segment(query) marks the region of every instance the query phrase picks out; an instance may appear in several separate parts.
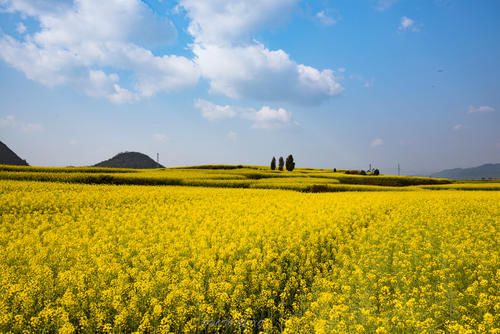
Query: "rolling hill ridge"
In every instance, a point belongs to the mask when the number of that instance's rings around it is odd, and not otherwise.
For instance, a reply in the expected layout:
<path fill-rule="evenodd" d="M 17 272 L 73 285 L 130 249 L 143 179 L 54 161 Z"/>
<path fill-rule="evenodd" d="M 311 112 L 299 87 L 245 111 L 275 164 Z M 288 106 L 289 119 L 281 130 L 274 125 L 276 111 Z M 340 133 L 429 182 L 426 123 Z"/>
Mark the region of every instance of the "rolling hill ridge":
<path fill-rule="evenodd" d="M 500 179 L 500 163 L 495 164 L 485 164 L 477 167 L 469 168 L 463 168 L 447 169 L 431 175 L 431 177 L 442 178 L 446 178 L 460 180 L 489 178 L 496 179 Z"/>

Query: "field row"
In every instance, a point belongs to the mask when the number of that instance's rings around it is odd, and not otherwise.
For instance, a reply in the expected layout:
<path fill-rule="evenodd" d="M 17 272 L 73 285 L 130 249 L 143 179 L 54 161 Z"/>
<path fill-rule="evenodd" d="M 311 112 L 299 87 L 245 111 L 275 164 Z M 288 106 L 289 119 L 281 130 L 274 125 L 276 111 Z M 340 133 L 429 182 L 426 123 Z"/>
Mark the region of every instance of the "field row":
<path fill-rule="evenodd" d="M 230 166 L 208 166 L 180 168 L 170 168 L 147 170 L 130 170 L 110 169 L 109 173 L 103 168 L 59 168 L 0 166 L 0 179 L 11 180 L 46 181 L 73 183 L 96 184 L 160 185 L 174 185 L 216 187 L 245 188 L 282 189 L 310 192 L 365 191 L 401 190 L 401 187 L 405 187 L 421 185 L 437 185 L 450 184 L 450 180 L 417 177 L 393 176 L 380 175 L 376 176 L 348 175 L 341 172 L 335 173 L 331 170 L 307 169 L 297 169 L 292 172 L 284 171 L 272 171 L 267 168 L 255 166 L 245 166 L 241 168 Z M 495 183 L 489 186 L 494 187 Z"/>

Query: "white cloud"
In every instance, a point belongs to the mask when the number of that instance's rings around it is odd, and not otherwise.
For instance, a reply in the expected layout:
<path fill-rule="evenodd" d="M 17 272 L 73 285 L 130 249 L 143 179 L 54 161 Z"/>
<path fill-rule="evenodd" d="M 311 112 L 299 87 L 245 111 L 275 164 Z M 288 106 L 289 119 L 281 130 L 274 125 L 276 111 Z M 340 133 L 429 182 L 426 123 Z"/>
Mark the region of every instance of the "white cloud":
<path fill-rule="evenodd" d="M 158 142 L 159 143 L 163 143 L 167 142 L 168 138 L 168 136 L 166 134 L 162 133 L 156 133 L 152 135 L 154 141 Z"/>
<path fill-rule="evenodd" d="M 170 43 L 176 39 L 176 30 L 170 21 L 154 13 L 142 0 L 0 0 L 0 11 L 15 12 L 39 21 L 40 31 L 25 35 L 22 40 L 0 33 L 0 58 L 26 75 L 30 79 L 47 86 L 67 85 L 92 97 L 103 98 L 115 103 L 132 103 L 162 92 L 173 92 L 193 87 L 198 82 L 200 75 L 209 80 L 211 92 L 225 95 L 232 98 L 247 98 L 264 101 L 291 101 L 304 104 L 317 104 L 329 97 L 340 94 L 343 88 L 331 69 L 318 69 L 294 62 L 284 50 L 271 50 L 251 39 L 257 31 L 281 24 L 297 5 L 300 0 L 235 0 L 230 2 L 218 0 L 180 0 L 177 9 L 183 9 L 190 21 L 188 31 L 194 38 L 194 43 L 189 46 L 195 55 L 193 59 L 172 55 L 155 56 L 150 50 L 153 46 L 162 46 Z"/>
<path fill-rule="evenodd" d="M 290 113 L 283 108 L 273 109 L 268 106 L 264 106 L 258 110 L 251 108 L 244 108 L 227 105 L 223 106 L 215 104 L 209 101 L 198 99 L 195 103 L 195 107 L 201 111 L 203 117 L 211 121 L 226 119 L 236 118 L 248 120 L 253 122 L 252 128 L 275 128 L 291 124 L 292 117 Z"/>
<path fill-rule="evenodd" d="M 8 12 L 19 12 L 25 15 L 32 16 L 48 14 L 48 13 L 61 12 L 67 10 L 71 8 L 73 4 L 73 0 L 0 0 L 0 5 L 2 9 Z"/>
<path fill-rule="evenodd" d="M 453 126 L 453 130 L 455 131 L 459 131 L 463 129 L 465 127 L 461 124 L 456 124 L 458 125 Z"/>
<path fill-rule="evenodd" d="M 223 119 L 233 118 L 237 116 L 238 112 L 234 110 L 234 108 L 228 105 L 224 106 L 217 105 L 205 100 L 199 99 L 195 101 L 195 107 L 201 111 L 202 117 L 211 121 Z"/>
<path fill-rule="evenodd" d="M 33 133 L 37 132 L 42 131 L 44 127 L 43 126 L 42 124 L 36 123 L 27 122 L 20 120 L 16 119 L 14 115 L 8 115 L 0 119 L 0 128 L 8 128 L 13 129 L 19 131 L 23 133 Z"/>
<path fill-rule="evenodd" d="M 143 2 L 139 0 L 109 0 L 105 1 L 97 0 L 60 0 L 56 1 L 52 0 L 46 1 L 46 5 L 42 5 L 42 0 L 1 0 L 0 7 L 26 15 L 31 16 L 40 22 L 41 30 L 33 35 L 34 41 L 39 45 L 69 46 L 81 43 L 88 40 L 108 42 L 113 41 L 129 42 L 146 47 L 163 45 L 172 43 L 176 38 L 176 29 L 170 21 L 157 15 Z"/>
<path fill-rule="evenodd" d="M 401 31 L 410 30 L 414 32 L 418 32 L 419 30 L 415 25 L 415 21 L 405 16 L 404 16 L 400 18 L 402 19 L 398 28 Z"/>
<path fill-rule="evenodd" d="M 71 85 L 76 89 L 94 97 L 103 97 L 115 103 L 130 103 L 157 93 L 175 91 L 193 86 L 198 81 L 199 71 L 195 63 L 184 57 L 172 56 L 155 56 L 146 47 L 168 44 L 176 39 L 176 31 L 171 22 L 156 15 L 141 0 L 80 0 L 73 3 L 69 1 L 51 1 L 54 6 L 44 5 L 42 1 L 28 0 L 17 1 L 3 0 L 0 4 L 0 9 L 19 12 L 24 15 L 32 16 L 40 22 L 41 30 L 20 41 L 8 35 L 0 35 L 0 58 L 25 73 L 28 78 L 48 86 Z M 131 74 L 133 84 L 129 89 L 121 86 L 118 74 L 121 70 Z"/>
<path fill-rule="evenodd" d="M 87 94 L 87 95 L 95 97 L 104 97 L 116 103 L 130 103 L 138 100 L 140 98 L 126 89 L 120 87 L 117 83 L 119 80 L 119 76 L 115 73 L 107 75 L 106 73 L 100 70 L 90 70 L 88 74 L 87 80 L 82 80 L 82 87 Z"/>
<path fill-rule="evenodd" d="M 331 69 L 319 70 L 312 67 L 296 63 L 284 50 L 270 50 L 260 43 L 251 39 L 253 33 L 268 26 L 279 24 L 279 18 L 286 17 L 300 0 L 235 0 L 230 2 L 218 0 L 181 0 L 180 4 L 186 11 L 191 22 L 188 31 L 194 38 L 195 42 L 192 47 L 196 63 L 200 66 L 202 76 L 209 80 L 211 92 L 225 95 L 232 98 L 248 98 L 265 101 L 287 100 L 305 104 L 316 104 L 331 96 L 339 94 L 343 89 Z"/>
<path fill-rule="evenodd" d="M 336 24 L 338 20 L 338 18 L 334 17 L 330 12 L 330 10 L 323 10 L 316 13 L 316 17 L 322 25 L 326 26 L 330 26 Z"/>
<path fill-rule="evenodd" d="M 398 2 L 400 0 L 377 0 L 376 9 L 382 11 L 388 9 Z"/>
<path fill-rule="evenodd" d="M 25 25 L 21 22 L 19 22 L 16 26 L 16 30 L 19 34 L 23 34 L 25 33 L 27 29 Z"/>
<path fill-rule="evenodd" d="M 489 106 L 482 106 L 476 107 L 471 105 L 470 107 L 469 105 L 468 112 L 471 113 L 475 113 L 488 112 L 492 112 L 496 110 L 493 107 Z"/>
<path fill-rule="evenodd" d="M 370 144 L 370 146 L 374 148 L 380 146 L 384 143 L 383 139 L 379 138 L 375 138 L 377 139 L 372 140 Z"/>
<path fill-rule="evenodd" d="M 227 137 L 231 139 L 233 141 L 235 141 L 236 140 L 238 135 L 237 133 L 233 131 L 229 131 L 227 134 Z"/>
<path fill-rule="evenodd" d="M 299 0 L 234 0 L 230 1 L 214 0 L 180 0 L 179 4 L 185 9 L 190 20 L 188 31 L 195 39 L 196 43 L 218 44 L 231 45 L 235 42 L 239 42 L 246 39 L 251 40 L 253 33 L 265 27 L 272 26 L 281 23 L 280 20 L 286 17 L 291 11 L 298 4 Z"/>
<path fill-rule="evenodd" d="M 291 114 L 282 108 L 277 109 L 273 109 L 267 106 L 263 106 L 260 110 L 257 111 L 250 109 L 242 114 L 242 118 L 254 121 L 253 126 L 255 128 L 271 128 L 280 127 L 289 124 L 291 119 Z"/>
<path fill-rule="evenodd" d="M 192 47 L 196 57 L 196 61 L 200 68 L 202 75 L 210 80 L 210 88 L 212 92 L 220 93 L 232 98 L 252 98 L 258 100 L 272 101 L 277 100 L 290 100 L 304 104 L 311 104 L 318 103 L 328 97 L 337 95 L 344 90 L 338 82 L 332 70 L 326 70 L 320 71 L 315 68 L 296 63 L 282 50 L 271 51 L 258 42 L 247 46 L 227 47 L 212 45 L 203 45 L 197 44 Z"/>

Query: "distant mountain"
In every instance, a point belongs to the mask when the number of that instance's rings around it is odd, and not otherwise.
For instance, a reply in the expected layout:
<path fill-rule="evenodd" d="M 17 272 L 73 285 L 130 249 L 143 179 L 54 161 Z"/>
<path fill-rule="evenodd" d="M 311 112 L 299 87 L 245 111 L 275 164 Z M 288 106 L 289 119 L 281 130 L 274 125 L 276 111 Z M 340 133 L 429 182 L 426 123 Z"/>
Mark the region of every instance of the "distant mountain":
<path fill-rule="evenodd" d="M 93 166 L 98 167 L 124 168 L 142 169 L 163 168 L 165 166 L 160 165 L 155 161 L 148 156 L 142 153 L 136 152 L 124 152 L 118 154 L 112 158 L 101 162 Z"/>
<path fill-rule="evenodd" d="M 487 178 L 500 179 L 500 163 L 498 164 L 485 164 L 477 167 L 469 168 L 459 168 L 444 170 L 437 173 L 431 175 L 432 177 L 443 178 L 447 178 L 460 180 L 471 179 L 478 179 Z"/>
<path fill-rule="evenodd" d="M 6 145 L 2 142 L 0 140 L 0 164 L 13 165 L 17 165 L 28 166 L 30 165 L 26 162 L 27 161 L 22 159 Z"/>

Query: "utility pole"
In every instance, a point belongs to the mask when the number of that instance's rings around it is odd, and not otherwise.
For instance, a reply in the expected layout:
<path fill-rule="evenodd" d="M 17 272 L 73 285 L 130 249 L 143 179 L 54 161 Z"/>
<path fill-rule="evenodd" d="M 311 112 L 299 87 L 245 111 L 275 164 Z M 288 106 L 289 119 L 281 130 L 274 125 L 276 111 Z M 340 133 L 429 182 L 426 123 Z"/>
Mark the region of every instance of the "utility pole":
<path fill-rule="evenodd" d="M 371 171 L 372 170 L 371 163 L 369 165 L 369 171 Z"/>

